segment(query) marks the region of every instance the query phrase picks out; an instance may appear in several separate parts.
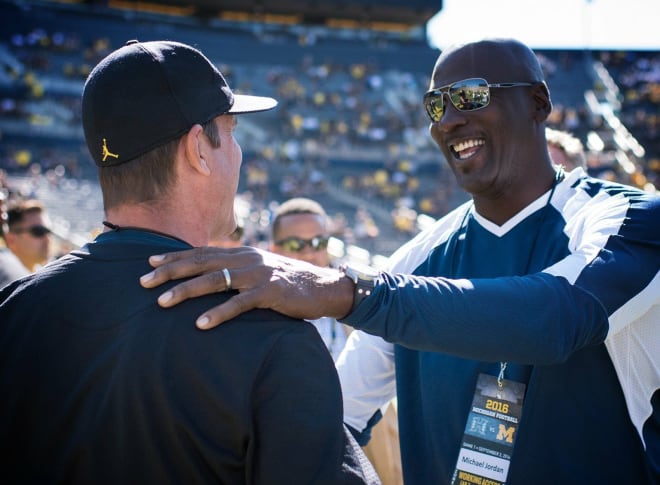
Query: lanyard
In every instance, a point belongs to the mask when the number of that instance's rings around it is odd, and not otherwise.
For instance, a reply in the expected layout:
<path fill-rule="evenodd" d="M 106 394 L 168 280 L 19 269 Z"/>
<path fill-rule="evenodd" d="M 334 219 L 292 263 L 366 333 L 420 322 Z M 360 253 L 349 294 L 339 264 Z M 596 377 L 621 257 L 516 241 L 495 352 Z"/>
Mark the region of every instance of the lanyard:
<path fill-rule="evenodd" d="M 528 255 L 523 274 L 528 274 L 530 269 L 533 256 L 539 238 L 548 213 L 550 209 L 552 199 L 559 182 L 563 180 L 564 176 L 564 168 L 560 166 L 556 172 L 553 184 L 547 201 L 542 210 L 542 215 Z M 456 277 L 458 265 L 458 260 L 462 260 L 463 256 L 463 251 L 456 257 L 456 250 L 459 239 L 466 237 L 468 222 L 468 217 L 475 203 L 472 203 L 465 212 L 461 221 L 454 246 L 452 250 L 452 277 Z M 500 362 L 500 371 L 497 379 L 498 387 L 502 390 L 507 362 Z"/>
<path fill-rule="evenodd" d="M 553 184 L 547 201 L 542 210 L 542 216 L 530 250 L 523 274 L 525 275 L 529 273 L 533 255 L 541 232 L 551 205 L 551 202 L 557 186 L 564 177 L 564 171 L 561 165 L 556 172 Z M 497 380 L 498 388 L 502 390 L 504 382 L 504 374 L 507 366 L 507 362 L 501 361 L 500 364 L 500 371 Z"/>
<path fill-rule="evenodd" d="M 454 472 L 451 481 L 451 485 L 476 484 L 504 484 L 507 480 L 519 426 L 521 421 L 526 384 L 510 379 L 505 381 L 505 373 L 508 363 L 501 360 L 499 373 L 496 377 L 481 372 L 477 377 L 475 392 L 469 412 Z M 524 275 L 529 272 L 533 255 L 557 185 L 563 177 L 563 171 L 559 169 L 542 214 L 528 255 Z M 467 212 L 460 227 L 467 226 Z M 459 229 L 457 238 L 465 237 L 465 233 Z"/>

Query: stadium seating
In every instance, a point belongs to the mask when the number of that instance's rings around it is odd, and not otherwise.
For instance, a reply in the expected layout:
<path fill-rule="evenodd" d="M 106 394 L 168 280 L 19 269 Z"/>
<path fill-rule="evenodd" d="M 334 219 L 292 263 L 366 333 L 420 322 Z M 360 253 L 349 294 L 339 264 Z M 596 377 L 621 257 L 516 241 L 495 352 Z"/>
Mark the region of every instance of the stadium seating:
<path fill-rule="evenodd" d="M 47 4 L 0 3 L 0 165 L 22 189 L 35 191 L 71 238 L 78 242 L 92 235 L 102 220 L 102 208 L 93 165 L 84 145 L 80 123 L 80 93 L 86 76 L 99 59 L 128 40 L 172 39 L 198 46 L 222 69 L 234 91 L 271 95 L 281 100 L 278 109 L 254 118 L 242 118 L 237 136 L 244 150 L 244 173 L 239 191 L 257 214 L 293 195 L 315 196 L 331 214 L 344 221 L 342 238 L 375 254 L 389 254 L 418 229 L 418 216 L 438 217 L 468 197 L 453 182 L 441 154 L 428 137 L 426 120 L 419 101 L 428 86 L 431 66 L 438 54 L 421 39 L 382 33 L 296 26 L 232 22 L 140 13 L 84 4 Z M 553 126 L 573 132 L 592 149 L 590 167 L 594 172 L 642 186 L 659 185 L 660 149 L 657 138 L 658 54 L 628 54 L 539 50 L 554 100 Z M 265 238 L 263 223 L 255 231 L 254 244 Z"/>

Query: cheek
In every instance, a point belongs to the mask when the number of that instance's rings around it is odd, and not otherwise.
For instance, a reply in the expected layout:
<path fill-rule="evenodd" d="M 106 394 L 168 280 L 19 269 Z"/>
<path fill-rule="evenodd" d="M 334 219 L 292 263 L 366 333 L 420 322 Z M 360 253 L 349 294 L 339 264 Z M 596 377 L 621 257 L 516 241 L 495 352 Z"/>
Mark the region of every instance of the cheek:
<path fill-rule="evenodd" d="M 437 124 L 430 124 L 429 129 L 429 134 L 436 144 L 440 149 L 447 159 L 449 161 L 451 157 L 451 153 L 449 153 L 444 144 L 442 136 L 441 131 Z"/>
<path fill-rule="evenodd" d="M 233 159 L 238 162 L 239 167 L 242 162 L 242 150 L 239 143 L 237 141 L 234 136 L 231 136 L 231 140 L 230 140 L 232 148 Z"/>
<path fill-rule="evenodd" d="M 224 178 L 230 177 L 234 179 L 237 179 L 239 175 L 242 162 L 242 149 L 233 136 L 229 135 L 221 139 L 221 147 L 223 147 Z"/>
<path fill-rule="evenodd" d="M 441 134 L 440 129 L 437 124 L 430 123 L 429 128 L 429 133 L 431 137 L 437 145 L 441 148 L 443 147 Z"/>
<path fill-rule="evenodd" d="M 237 179 L 240 175 L 240 171 L 242 163 L 242 150 L 239 144 L 234 141 L 234 149 L 233 160 L 232 160 L 234 169 Z"/>

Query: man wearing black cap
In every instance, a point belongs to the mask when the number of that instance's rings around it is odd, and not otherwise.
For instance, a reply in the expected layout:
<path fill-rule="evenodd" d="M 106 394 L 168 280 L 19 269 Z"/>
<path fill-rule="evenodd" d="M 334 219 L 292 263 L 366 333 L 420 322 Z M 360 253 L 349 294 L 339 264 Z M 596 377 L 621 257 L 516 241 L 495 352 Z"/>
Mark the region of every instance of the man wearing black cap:
<path fill-rule="evenodd" d="M 86 246 L 48 265 L 39 273 L 5 288 L 0 294 L 0 458 L 0 468 L 7 483 L 301 483 L 375 483 L 374 472 L 342 424 L 342 400 L 334 365 L 314 327 L 264 309 L 244 314 L 240 325 L 224 325 L 210 338 L 186 324 L 215 300 L 203 297 L 169 312 L 155 304 L 155 291 L 141 288 L 137 277 L 149 270 L 148 255 L 199 246 L 235 230 L 233 206 L 242 154 L 233 134 L 238 114 L 270 110 L 278 103 L 270 98 L 233 94 L 219 71 L 197 50 L 178 42 L 131 42 L 102 60 L 86 81 L 82 101 L 85 138 L 98 168 L 104 199 L 106 231 Z M 227 289 L 231 289 L 231 275 L 224 274 Z"/>

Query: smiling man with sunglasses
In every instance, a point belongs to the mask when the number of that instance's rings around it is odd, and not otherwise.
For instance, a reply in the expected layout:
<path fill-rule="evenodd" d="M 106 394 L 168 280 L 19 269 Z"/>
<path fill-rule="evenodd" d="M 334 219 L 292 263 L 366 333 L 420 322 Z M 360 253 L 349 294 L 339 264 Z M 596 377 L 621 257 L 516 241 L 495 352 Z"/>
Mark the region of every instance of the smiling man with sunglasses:
<path fill-rule="evenodd" d="M 378 275 L 314 270 L 254 250 L 228 255 L 203 249 L 151 259 L 156 269 L 141 279 L 150 288 L 170 279 L 204 273 L 163 293 L 158 302 L 169 307 L 189 297 L 222 290 L 215 273 L 227 267 L 240 294 L 204 312 L 196 322 L 199 328 L 210 328 L 252 307 L 266 307 L 308 318 L 330 314 L 356 328 L 338 362 L 344 400 L 344 419 L 360 437 L 365 437 L 381 405 L 397 394 L 405 485 L 476 483 L 553 485 L 582 484 L 660 484 L 660 364 L 658 315 L 660 306 L 660 197 L 634 188 L 590 177 L 579 167 L 566 174 L 556 168 L 548 152 L 544 127 L 553 107 L 539 61 L 528 46 L 511 39 L 489 39 L 450 47 L 438 57 L 423 105 L 429 117 L 431 137 L 440 148 L 459 185 L 472 195 L 472 200 L 455 209 L 398 250 L 390 259 L 389 270 Z"/>
<path fill-rule="evenodd" d="M 29 273 L 33 272 L 46 263 L 50 256 L 50 230 L 47 226 L 47 219 L 44 205 L 38 200 L 22 200 L 13 203 L 7 211 L 7 231 L 4 235 L 6 246 L 20 261 Z"/>

